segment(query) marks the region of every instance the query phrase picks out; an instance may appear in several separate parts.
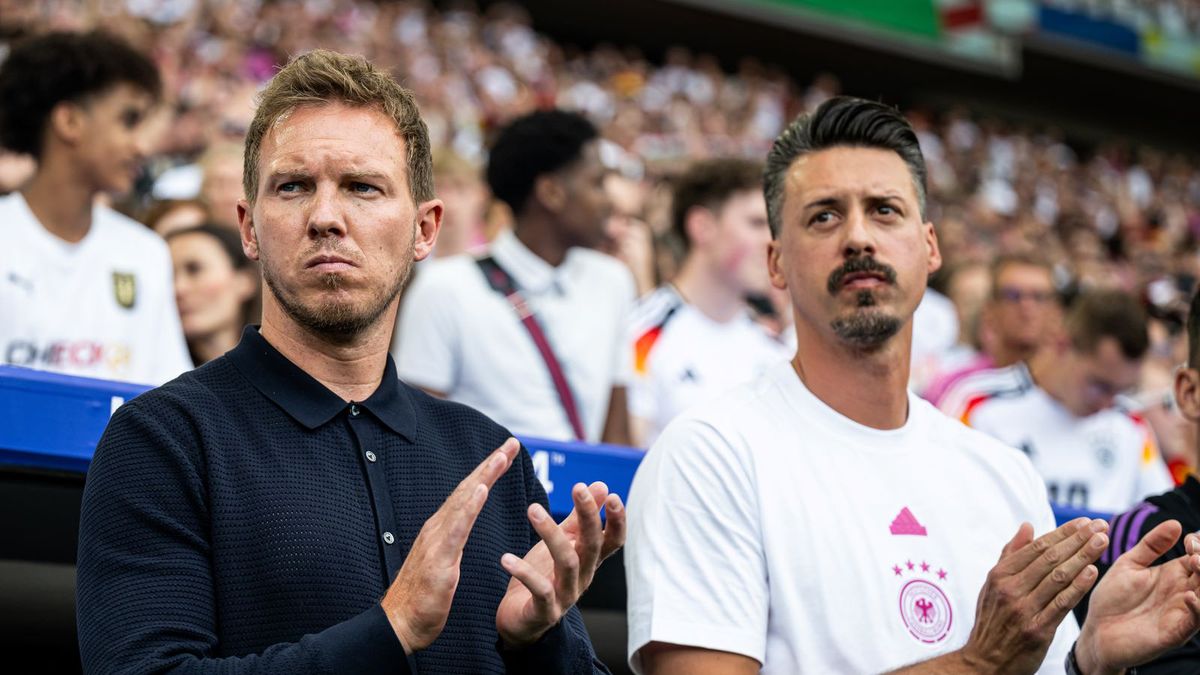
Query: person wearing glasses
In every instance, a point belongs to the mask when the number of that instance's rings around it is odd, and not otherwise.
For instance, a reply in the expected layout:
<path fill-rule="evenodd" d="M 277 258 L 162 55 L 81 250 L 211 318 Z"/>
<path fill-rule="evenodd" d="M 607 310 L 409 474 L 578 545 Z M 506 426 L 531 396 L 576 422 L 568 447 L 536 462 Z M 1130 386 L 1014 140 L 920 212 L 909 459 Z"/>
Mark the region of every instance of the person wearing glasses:
<path fill-rule="evenodd" d="M 1169 490 L 1174 483 L 1159 452 L 1152 431 L 1142 418 L 1117 406 L 1118 396 L 1136 385 L 1142 360 L 1149 343 L 1145 314 L 1137 299 L 1119 290 L 1086 291 L 1075 300 L 1060 327 L 1050 332 L 1046 346 L 1029 359 L 1004 368 L 984 370 L 963 379 L 948 391 L 939 405 L 945 413 L 1027 453 L 1044 479 L 1051 501 L 1073 507 L 1106 512 L 1122 511 L 1147 496 Z"/>
<path fill-rule="evenodd" d="M 922 397 L 938 405 L 952 387 L 965 378 L 982 370 L 1007 367 L 1032 357 L 1044 342 L 1061 315 L 1051 267 L 1045 260 L 1026 253 L 1011 253 L 998 256 L 991 262 L 989 270 L 989 298 L 981 311 L 978 340 L 980 348 L 973 358 L 959 358 L 959 366 L 948 363 L 942 372 L 931 377 L 928 384 L 920 393 Z"/>

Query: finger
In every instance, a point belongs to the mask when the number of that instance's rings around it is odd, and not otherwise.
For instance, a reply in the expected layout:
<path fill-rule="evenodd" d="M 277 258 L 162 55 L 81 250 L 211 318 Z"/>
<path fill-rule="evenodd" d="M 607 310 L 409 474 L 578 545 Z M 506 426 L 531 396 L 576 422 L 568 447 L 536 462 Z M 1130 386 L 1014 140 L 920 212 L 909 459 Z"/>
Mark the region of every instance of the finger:
<path fill-rule="evenodd" d="M 616 493 L 610 495 L 605 503 L 606 521 L 604 531 L 604 538 L 600 555 L 602 560 L 606 559 L 623 546 L 626 537 L 627 515 L 622 501 Z"/>
<path fill-rule="evenodd" d="M 519 442 L 514 438 L 509 438 L 492 453 L 487 456 L 468 476 L 461 481 L 448 499 L 448 503 L 453 500 L 460 501 L 468 500 L 476 485 L 482 484 L 489 488 L 507 471 L 520 448 Z"/>
<path fill-rule="evenodd" d="M 1098 577 L 1098 570 L 1094 565 L 1088 564 L 1062 589 L 1054 596 L 1047 606 L 1034 616 L 1034 626 L 1057 627 L 1066 616 L 1080 601 L 1084 596 L 1094 585 Z"/>
<path fill-rule="evenodd" d="M 473 526 L 487 499 L 488 487 L 483 484 L 477 484 L 467 497 L 459 500 L 453 504 L 448 500 L 434 517 L 440 516 L 439 526 L 434 538 L 437 547 L 443 554 L 455 559 L 461 554 Z"/>
<path fill-rule="evenodd" d="M 1119 557 L 1115 564 L 1132 564 L 1142 567 L 1148 567 L 1157 559 L 1171 548 L 1179 538 L 1183 528 L 1177 520 L 1168 520 L 1158 525 L 1149 532 L 1131 549 Z"/>
<path fill-rule="evenodd" d="M 1016 533 L 1002 549 L 1000 556 L 1000 562 L 1003 563 L 1008 556 L 1029 544 L 1033 539 L 1033 529 L 1031 524 L 1027 522 L 1023 522 L 1019 527 Z"/>
<path fill-rule="evenodd" d="M 491 486 L 512 464 L 512 460 L 520 447 L 516 439 L 509 438 L 459 484 L 427 524 L 434 528 L 434 540 L 438 542 L 444 554 L 456 557 L 462 550 L 477 518 L 485 503 Z"/>
<path fill-rule="evenodd" d="M 597 481 L 588 486 L 588 489 L 595 501 L 598 510 L 603 503 L 608 495 L 608 490 L 607 485 L 602 482 Z M 560 527 L 571 537 L 577 537 L 579 533 L 579 528 L 578 519 L 574 507 L 572 511 L 565 520 L 560 523 Z"/>
<path fill-rule="evenodd" d="M 1046 549 L 1020 573 L 1027 588 L 1033 588 L 1065 564 L 1069 566 L 1073 560 L 1078 560 L 1077 554 L 1082 554 L 1084 561 L 1074 572 L 1098 559 L 1108 542 L 1106 521 L 1096 519 L 1088 522 L 1068 537 Z M 1063 587 L 1065 583 L 1043 599 L 1047 601 Z"/>
<path fill-rule="evenodd" d="M 575 506 L 574 510 L 579 524 L 579 535 L 574 542 L 580 561 L 580 566 L 586 578 L 595 568 L 599 561 L 604 533 L 600 518 L 600 505 L 596 503 L 593 491 L 583 484 L 577 484 L 572 492 Z M 598 482 L 592 486 L 598 486 L 607 498 L 608 488 L 604 483 Z"/>
<path fill-rule="evenodd" d="M 570 602 L 574 602 L 576 589 L 578 585 L 580 566 L 580 559 L 572 542 L 554 521 L 548 512 L 539 503 L 529 506 L 528 515 L 531 523 L 549 550 L 554 563 L 556 589 L 562 594 L 570 598 Z"/>
<path fill-rule="evenodd" d="M 1039 609 L 1053 604 L 1064 590 L 1068 590 L 1076 582 L 1079 575 L 1090 568 L 1108 546 L 1109 539 L 1106 533 L 1096 531 L 1094 525 L 1083 528 L 1076 534 L 1049 550 L 1028 568 L 1028 573 L 1032 575 L 1050 559 L 1058 562 L 1047 571 L 1038 582 L 1030 596 L 1032 603 Z"/>
<path fill-rule="evenodd" d="M 539 572 L 528 562 L 511 553 L 506 553 L 501 558 L 501 565 L 512 577 L 517 579 L 529 592 L 532 597 L 536 614 L 544 618 L 553 618 L 556 610 L 556 594 L 553 582 L 547 577 Z"/>
<path fill-rule="evenodd" d="M 1088 526 L 1092 521 L 1086 518 L 1078 518 L 1067 523 L 1023 546 L 1014 548 L 1010 553 L 1007 560 L 1003 560 L 999 567 L 1010 574 L 1018 573 L 1027 568 L 1036 560 L 1056 545 L 1068 539 L 1079 532 L 1080 528 Z M 1103 527 L 1108 528 L 1106 522 Z M 1033 588 L 1031 583 L 1028 588 Z M 1048 571 L 1044 569 L 1043 574 Z"/>

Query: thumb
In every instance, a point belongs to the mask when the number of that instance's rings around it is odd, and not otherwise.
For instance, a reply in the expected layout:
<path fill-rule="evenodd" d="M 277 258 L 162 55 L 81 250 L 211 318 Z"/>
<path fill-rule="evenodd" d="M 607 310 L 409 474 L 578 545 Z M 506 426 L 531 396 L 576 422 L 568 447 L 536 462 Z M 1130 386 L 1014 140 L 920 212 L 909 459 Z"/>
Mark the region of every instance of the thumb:
<path fill-rule="evenodd" d="M 1143 567 L 1148 567 L 1175 544 L 1182 532 L 1182 525 L 1177 520 L 1168 520 L 1158 525 L 1143 537 L 1135 546 L 1120 557 L 1117 562 L 1123 561 Z"/>

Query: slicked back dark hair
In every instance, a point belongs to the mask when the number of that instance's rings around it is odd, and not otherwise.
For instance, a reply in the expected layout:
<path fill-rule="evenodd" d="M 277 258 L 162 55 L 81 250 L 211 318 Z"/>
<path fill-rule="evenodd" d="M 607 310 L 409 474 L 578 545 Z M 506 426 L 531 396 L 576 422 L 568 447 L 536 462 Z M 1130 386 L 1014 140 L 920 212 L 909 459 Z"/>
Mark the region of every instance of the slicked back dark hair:
<path fill-rule="evenodd" d="M 130 84 L 157 99 L 161 94 L 161 81 L 156 67 L 150 59 L 120 39 L 104 32 L 96 31 L 87 33 L 54 32 L 19 41 L 0 67 L 0 145 L 13 151 L 40 157 L 44 132 L 53 108 L 61 102 L 84 103 L 91 97 L 102 94 L 121 84 Z"/>
<path fill-rule="evenodd" d="M 1186 328 L 1188 344 L 1188 351 L 1189 367 L 1200 367 L 1200 289 L 1193 296 L 1190 303 L 1189 312 L 1186 321 Z"/>
<path fill-rule="evenodd" d="M 1073 346 L 1079 353 L 1092 354 L 1102 339 L 1110 337 L 1116 340 L 1125 359 L 1135 360 L 1142 358 L 1149 347 L 1147 314 L 1138 299 L 1128 293 L 1118 290 L 1105 289 L 1084 291 L 1073 301 L 1066 318 L 1066 328 Z"/>
<path fill-rule="evenodd" d="M 909 168 L 922 217 L 926 211 L 926 168 L 916 135 L 910 124 L 896 109 L 877 102 L 851 97 L 834 97 L 824 102 L 812 113 L 799 116 L 776 138 L 768 155 L 763 180 L 764 194 L 767 204 L 769 222 L 773 236 L 777 238 L 781 230 L 786 177 L 789 169 L 798 158 L 811 153 L 835 147 L 854 147 L 884 149 L 896 152 Z"/>
<path fill-rule="evenodd" d="M 763 166 L 761 162 L 738 158 L 712 158 L 693 163 L 675 182 L 672 198 L 672 224 L 676 233 L 687 249 L 691 247 L 686 230 L 686 220 L 692 208 L 701 207 L 716 211 L 736 193 L 758 189 L 762 184 Z"/>
<path fill-rule="evenodd" d="M 494 195 L 509 205 L 515 215 L 521 213 L 532 193 L 537 178 L 563 168 L 581 158 L 584 146 L 589 142 L 600 137 L 596 127 L 584 117 L 576 113 L 562 110 L 535 111 L 516 119 L 500 131 L 490 152 L 486 173 L 486 179 Z"/>

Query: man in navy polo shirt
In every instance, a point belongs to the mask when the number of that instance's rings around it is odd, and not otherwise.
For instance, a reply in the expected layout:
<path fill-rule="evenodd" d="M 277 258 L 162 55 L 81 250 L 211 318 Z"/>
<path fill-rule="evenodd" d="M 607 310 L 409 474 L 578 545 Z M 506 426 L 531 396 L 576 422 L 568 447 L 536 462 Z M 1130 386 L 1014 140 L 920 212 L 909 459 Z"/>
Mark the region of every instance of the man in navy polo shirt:
<path fill-rule="evenodd" d="M 575 605 L 601 561 L 624 542 L 624 506 L 601 484 L 574 487 L 575 512 L 560 525 L 553 522 L 527 453 L 499 426 L 469 408 L 430 397 L 399 382 L 388 350 L 401 290 L 414 261 L 430 255 L 444 208 L 434 196 L 428 136 L 411 94 L 363 60 L 319 50 L 300 57 L 279 73 L 265 90 L 246 142 L 245 199 L 238 206 L 244 250 L 261 263 L 266 286 L 261 329 L 249 328 L 231 353 L 132 401 L 116 412 L 96 452 L 86 487 L 80 526 L 77 604 L 81 654 L 86 672 L 487 673 L 608 672 L 596 658 Z"/>

